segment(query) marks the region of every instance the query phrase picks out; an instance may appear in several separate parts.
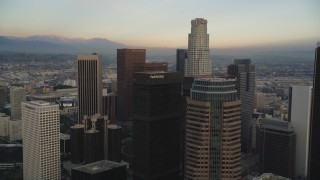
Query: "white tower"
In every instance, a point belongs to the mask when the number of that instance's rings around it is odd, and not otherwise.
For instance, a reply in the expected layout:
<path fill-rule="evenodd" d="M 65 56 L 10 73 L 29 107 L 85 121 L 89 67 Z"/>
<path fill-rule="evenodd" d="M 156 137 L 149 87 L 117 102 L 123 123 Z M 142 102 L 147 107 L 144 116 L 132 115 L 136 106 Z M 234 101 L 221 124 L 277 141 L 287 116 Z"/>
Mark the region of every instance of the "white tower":
<path fill-rule="evenodd" d="M 210 58 L 209 41 L 209 34 L 207 34 L 207 20 L 206 20 L 202 18 L 197 18 L 191 21 L 191 32 L 188 37 L 188 58 L 186 59 L 185 68 L 185 73 L 184 75 L 188 77 L 192 77 L 204 75 L 211 75 L 212 73 L 212 63 Z"/>
<path fill-rule="evenodd" d="M 308 171 L 309 142 L 311 109 L 312 87 L 310 86 L 299 86 L 295 85 L 290 88 L 289 93 L 289 120 L 292 124 L 297 135 L 296 146 L 296 155 L 295 172 L 297 176 L 307 177 Z"/>
<path fill-rule="evenodd" d="M 52 105 L 48 102 L 40 101 L 32 101 L 30 102 L 24 102 L 21 104 L 22 114 L 22 126 L 23 148 L 23 172 L 24 180 L 44 179 L 59 180 L 61 179 L 60 162 L 60 144 L 59 135 L 60 131 L 59 118 L 59 105 Z"/>

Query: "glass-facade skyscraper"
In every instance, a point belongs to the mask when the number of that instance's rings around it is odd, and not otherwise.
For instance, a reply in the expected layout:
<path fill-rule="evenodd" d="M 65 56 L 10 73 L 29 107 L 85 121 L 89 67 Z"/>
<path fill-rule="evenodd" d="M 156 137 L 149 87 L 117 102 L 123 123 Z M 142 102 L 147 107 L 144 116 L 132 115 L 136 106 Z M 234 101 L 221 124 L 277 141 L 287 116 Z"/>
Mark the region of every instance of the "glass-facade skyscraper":
<path fill-rule="evenodd" d="M 133 80 L 133 165 L 133 180 L 152 179 L 181 179 L 181 163 L 180 159 L 181 147 L 181 122 L 182 118 L 181 97 L 181 74 L 177 72 L 143 72 L 139 73 L 134 73 Z"/>
<path fill-rule="evenodd" d="M 216 78 L 201 78 L 199 79 L 195 79 L 191 89 L 190 98 L 187 98 L 186 124 L 185 139 L 185 162 L 184 177 L 186 180 L 197 179 L 212 179 L 216 180 L 225 179 L 241 179 L 241 167 L 240 163 L 241 157 L 241 144 L 240 140 L 241 132 L 241 124 L 240 119 L 241 107 L 241 103 L 238 99 L 237 92 L 234 79 Z"/>
<path fill-rule="evenodd" d="M 249 137 L 249 129 L 250 123 L 252 119 L 252 115 L 254 111 L 255 85 L 256 74 L 255 69 L 255 65 L 251 64 L 251 59 L 235 59 L 233 64 L 229 65 L 228 68 L 228 75 L 234 77 L 236 77 L 236 87 L 238 95 L 241 101 L 241 137 L 242 151 L 245 152 L 251 152 L 250 146 L 248 142 L 250 138 Z"/>
<path fill-rule="evenodd" d="M 311 117 L 310 125 L 311 123 L 310 131 L 311 129 L 310 140 L 310 148 L 309 169 L 309 179 L 312 180 L 320 179 L 320 170 L 319 172 L 320 166 L 320 113 L 320 42 L 318 42 L 317 47 L 315 51 L 314 75 L 313 88 Z"/>

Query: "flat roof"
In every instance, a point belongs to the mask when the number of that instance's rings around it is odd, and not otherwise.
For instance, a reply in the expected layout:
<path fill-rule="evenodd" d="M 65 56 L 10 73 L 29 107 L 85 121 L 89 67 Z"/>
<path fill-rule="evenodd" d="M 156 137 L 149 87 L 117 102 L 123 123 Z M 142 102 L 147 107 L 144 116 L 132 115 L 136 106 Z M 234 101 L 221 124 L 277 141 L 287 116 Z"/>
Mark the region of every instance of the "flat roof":
<path fill-rule="evenodd" d="M 0 147 L 9 147 L 7 148 L 14 147 L 23 147 L 22 144 L 0 144 Z"/>
<path fill-rule="evenodd" d="M 29 101 L 25 103 L 39 106 L 46 106 L 52 104 L 49 102 L 45 102 L 47 101 L 38 100 L 40 101 Z"/>
<path fill-rule="evenodd" d="M 60 133 L 60 139 L 62 140 L 66 140 L 70 139 L 70 135 L 68 134 L 64 134 Z"/>
<path fill-rule="evenodd" d="M 293 131 L 293 127 L 292 127 L 290 122 L 275 118 L 265 118 L 261 120 L 261 128 L 265 128 L 277 130 L 291 132 L 289 131 Z"/>
<path fill-rule="evenodd" d="M 99 161 L 92 163 L 88 164 L 74 168 L 73 169 L 84 172 L 92 174 L 94 174 L 105 171 L 115 168 L 122 167 L 127 165 L 111 161 L 105 160 L 101 160 L 103 161 Z"/>
<path fill-rule="evenodd" d="M 120 129 L 121 127 L 115 124 L 109 124 L 108 127 L 110 129 Z"/>
<path fill-rule="evenodd" d="M 141 74 L 155 75 L 158 74 L 167 74 L 172 73 L 174 72 L 160 71 L 149 71 L 145 72 L 136 72 L 134 73 Z M 175 71 L 174 73 L 176 73 Z"/>
<path fill-rule="evenodd" d="M 231 82 L 235 81 L 235 79 L 231 79 L 216 77 L 209 77 L 211 78 L 207 77 L 209 78 L 197 78 L 196 80 L 204 81 L 213 82 L 228 82 L 233 81 Z"/>

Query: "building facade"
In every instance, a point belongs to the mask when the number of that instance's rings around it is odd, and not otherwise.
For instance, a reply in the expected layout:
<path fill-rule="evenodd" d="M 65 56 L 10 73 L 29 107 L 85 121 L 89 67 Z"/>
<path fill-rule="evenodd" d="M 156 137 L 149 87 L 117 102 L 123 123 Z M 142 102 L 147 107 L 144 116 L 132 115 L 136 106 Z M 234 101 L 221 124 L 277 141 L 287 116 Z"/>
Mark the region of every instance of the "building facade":
<path fill-rule="evenodd" d="M 176 52 L 176 71 L 182 73 L 184 75 L 185 62 L 187 58 L 187 49 L 177 49 Z"/>
<path fill-rule="evenodd" d="M 277 119 L 262 119 L 261 122 L 258 134 L 258 143 L 259 159 L 262 173 L 273 173 L 284 177 L 293 179 L 295 176 L 295 171 L 296 139 L 296 135 L 290 122 L 284 121 Z"/>
<path fill-rule="evenodd" d="M 134 95 L 133 100 L 134 104 L 133 109 L 133 115 L 134 119 L 133 124 L 133 179 L 181 179 L 180 154 L 181 124 L 182 113 L 180 108 L 181 106 L 181 74 L 177 72 L 146 72 L 144 73 L 134 73 L 133 84 Z"/>
<path fill-rule="evenodd" d="M 145 70 L 146 72 L 159 71 L 164 71 L 164 72 L 168 71 L 168 63 L 166 62 L 146 62 L 145 67 L 146 69 Z"/>
<path fill-rule="evenodd" d="M 132 118 L 132 107 L 133 85 L 133 72 L 141 72 L 145 71 L 146 51 L 145 49 L 117 49 L 117 92 L 118 98 L 117 111 L 118 115 L 117 119 L 121 121 L 126 121 Z"/>
<path fill-rule="evenodd" d="M 84 115 L 91 116 L 97 113 L 102 114 L 102 88 L 103 90 L 102 83 L 102 56 L 95 53 L 92 54 L 81 54 L 77 55 L 78 80 L 77 85 L 78 83 L 78 97 L 79 103 L 78 118 L 78 122 L 81 123 Z"/>
<path fill-rule="evenodd" d="M 311 180 L 316 179 L 320 179 L 320 170 L 319 172 L 320 166 L 320 140 L 319 142 L 320 136 L 320 110 L 319 112 L 320 106 L 320 42 L 318 42 L 315 54 L 314 73 L 313 89 L 312 100 L 310 130 L 310 144 L 309 169 L 309 179 Z"/>
<path fill-rule="evenodd" d="M 296 145 L 296 151 L 295 170 L 296 176 L 307 177 L 308 171 L 308 160 L 309 150 L 310 120 L 311 106 L 311 102 L 312 86 L 292 86 L 289 90 L 289 109 L 288 116 L 289 116 L 288 120 L 292 125 L 297 136 Z"/>
<path fill-rule="evenodd" d="M 252 119 L 252 115 L 254 111 L 255 103 L 255 80 L 256 78 L 255 65 L 251 64 L 251 59 L 235 59 L 233 64 L 228 66 L 228 72 L 229 76 L 231 76 L 236 77 L 237 81 L 236 82 L 236 88 L 241 101 L 241 139 L 242 151 L 244 152 L 248 152 L 249 148 L 249 129 L 250 123 Z"/>
<path fill-rule="evenodd" d="M 185 65 L 184 76 L 191 77 L 199 76 L 204 75 L 211 75 L 212 73 L 212 62 L 210 57 L 209 42 L 209 34 L 207 34 L 207 20 L 206 20 L 202 18 L 197 18 L 191 21 L 191 33 L 189 33 L 188 38 L 188 48 L 187 57 L 188 57 L 185 62 Z"/>
<path fill-rule="evenodd" d="M 8 136 L 9 134 L 9 125 L 10 117 L 3 113 L 0 113 L 0 136 Z"/>
<path fill-rule="evenodd" d="M 0 108 L 1 108 L 5 107 L 7 100 L 7 87 L 5 85 L 1 84 L 0 85 Z"/>
<path fill-rule="evenodd" d="M 20 87 L 17 87 L 10 89 L 10 95 L 11 113 L 11 119 L 21 119 L 21 102 L 25 102 L 26 100 L 26 92 L 25 88 Z"/>
<path fill-rule="evenodd" d="M 22 126 L 23 148 L 23 176 L 25 180 L 44 179 L 60 180 L 61 176 L 60 163 L 60 139 L 59 106 L 57 105 L 51 105 L 50 103 L 42 101 L 33 101 L 29 102 L 23 102 L 21 106 L 22 108 Z"/>
<path fill-rule="evenodd" d="M 212 179 L 216 180 L 237 179 L 241 179 L 241 168 L 240 164 L 241 156 L 241 142 L 240 144 L 241 128 L 240 116 L 241 110 L 241 103 L 237 96 L 237 92 L 235 88 L 235 79 L 213 78 L 201 78 L 199 79 L 195 79 L 191 89 L 190 98 L 187 98 L 186 124 L 185 139 L 185 171 L 184 178 L 187 180 L 201 180 Z"/>
<path fill-rule="evenodd" d="M 102 99 L 103 105 L 103 115 L 107 115 L 109 120 L 114 121 L 116 121 L 117 117 L 117 95 L 118 94 L 114 93 L 103 94 L 103 101 Z"/>
<path fill-rule="evenodd" d="M 22 123 L 21 119 L 19 119 L 14 120 L 10 120 L 9 123 L 9 139 L 10 141 L 14 141 L 21 140 L 22 138 Z"/>

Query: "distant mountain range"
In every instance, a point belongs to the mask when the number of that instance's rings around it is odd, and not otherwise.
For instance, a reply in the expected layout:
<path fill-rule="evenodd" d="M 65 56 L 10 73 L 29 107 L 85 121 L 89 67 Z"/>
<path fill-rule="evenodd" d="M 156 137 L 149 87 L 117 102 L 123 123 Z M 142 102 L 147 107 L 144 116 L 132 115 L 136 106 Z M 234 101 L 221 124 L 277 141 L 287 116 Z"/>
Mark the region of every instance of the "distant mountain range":
<path fill-rule="evenodd" d="M 164 58 L 171 61 L 175 61 L 176 48 L 160 48 L 154 47 L 150 48 L 142 47 L 133 47 L 103 38 L 84 39 L 78 38 L 73 39 L 60 36 L 51 35 L 49 36 L 36 36 L 22 37 L 0 36 L 0 52 L 38 53 L 63 54 L 94 53 L 93 52 L 115 58 L 116 54 L 116 49 L 121 48 L 147 48 L 147 58 L 150 60 L 160 60 Z M 303 41 L 294 41 L 290 42 L 256 46 L 236 48 L 212 49 L 211 50 L 210 54 L 217 57 L 222 56 L 228 59 L 239 58 L 267 59 L 272 58 L 281 59 L 281 57 L 286 57 L 307 60 L 314 60 L 314 55 L 315 41 L 311 40 L 307 40 Z"/>
<path fill-rule="evenodd" d="M 78 38 L 79 39 L 71 39 L 59 36 L 41 36 L 19 37 L 12 37 L 0 36 L 0 51 L 11 52 L 37 53 L 65 53 L 69 54 L 84 53 L 90 53 L 95 52 L 103 54 L 115 54 L 117 48 L 124 48 L 128 47 L 127 45 L 112 41 L 104 38 L 82 39 Z"/>

